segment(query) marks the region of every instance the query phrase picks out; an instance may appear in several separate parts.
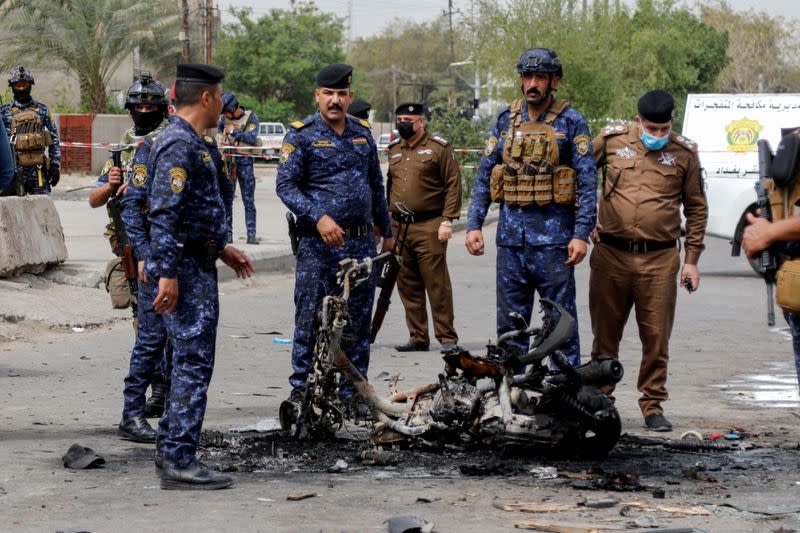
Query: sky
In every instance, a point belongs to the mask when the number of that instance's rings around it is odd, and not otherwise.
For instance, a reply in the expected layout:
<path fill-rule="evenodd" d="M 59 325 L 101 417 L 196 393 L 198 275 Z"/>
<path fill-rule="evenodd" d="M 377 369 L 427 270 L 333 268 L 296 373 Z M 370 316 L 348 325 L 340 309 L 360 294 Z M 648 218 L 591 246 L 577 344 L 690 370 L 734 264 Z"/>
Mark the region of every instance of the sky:
<path fill-rule="evenodd" d="M 393 19 L 398 18 L 420 22 L 428 21 L 447 11 L 449 0 L 316 0 L 316 5 L 323 11 L 334 13 L 343 18 L 347 16 L 349 3 L 352 3 L 352 38 L 366 37 L 378 33 L 389 25 Z M 766 12 L 774 17 L 794 18 L 800 20 L 800 0 L 727 0 L 728 4 L 737 11 L 742 10 L 755 9 Z M 270 9 L 277 8 L 287 9 L 290 5 L 289 0 L 218 0 L 218 4 L 223 13 L 224 19 L 230 20 L 230 16 L 224 16 L 231 5 L 238 7 L 251 7 L 256 17 L 268 13 Z M 453 0 L 454 9 L 469 16 L 471 4 L 470 0 Z M 698 1 L 688 0 L 687 5 L 696 5 Z M 630 5 L 636 0 L 623 0 Z"/>

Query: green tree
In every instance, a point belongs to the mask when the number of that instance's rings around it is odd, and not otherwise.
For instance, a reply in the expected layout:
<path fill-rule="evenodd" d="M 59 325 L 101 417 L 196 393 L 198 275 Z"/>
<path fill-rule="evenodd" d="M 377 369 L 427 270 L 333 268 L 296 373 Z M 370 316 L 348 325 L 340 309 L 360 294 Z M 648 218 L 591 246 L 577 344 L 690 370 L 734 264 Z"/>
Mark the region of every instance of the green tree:
<path fill-rule="evenodd" d="M 394 20 L 383 32 L 371 37 L 358 39 L 353 45 L 349 58 L 355 69 L 354 92 L 370 102 L 379 120 L 392 120 L 395 105 L 407 101 L 422 101 L 431 106 L 456 107 L 466 104 L 471 97 L 466 83 L 453 75 L 449 67 L 452 62 L 449 25 L 446 17 L 441 17 L 433 21 L 421 23 Z M 468 52 L 461 36 L 456 32 L 453 36 L 455 60 L 465 60 Z"/>
<path fill-rule="evenodd" d="M 681 107 L 687 93 L 713 90 L 715 77 L 727 63 L 725 52 L 727 41 L 726 34 L 702 23 L 687 7 L 679 7 L 674 0 L 639 0 L 633 9 L 620 6 L 609 8 L 608 2 L 598 3 L 585 11 L 577 8 L 576 3 L 557 0 L 510 0 L 504 8 L 489 0 L 478 0 L 479 16 L 471 28 L 477 45 L 473 53 L 481 67 L 493 72 L 504 100 L 518 98 L 519 90 L 515 66 L 521 52 L 530 47 L 549 47 L 557 52 L 564 66 L 564 77 L 558 95 L 569 100 L 590 120 L 596 132 L 607 118 L 630 118 L 635 114 L 637 98 L 646 91 L 655 88 L 663 88 L 672 92 Z"/>
<path fill-rule="evenodd" d="M 763 92 L 782 92 L 800 89 L 796 82 L 800 69 L 797 59 L 800 49 L 793 33 L 798 21 L 789 21 L 753 10 L 734 12 L 726 2 L 720 1 L 715 4 L 701 4 L 701 14 L 703 22 L 717 29 L 728 33 L 729 39 L 727 53 L 731 60 L 729 65 L 720 73 L 717 82 L 720 91 L 725 92 L 758 93 Z"/>
<path fill-rule="evenodd" d="M 76 77 L 80 86 L 82 103 L 94 113 L 104 113 L 107 108 L 106 87 L 121 63 L 138 46 L 143 58 L 163 62 L 166 56 L 176 63 L 179 50 L 177 36 L 177 4 L 171 0 L 97 0 L 77 2 L 66 2 L 59 0 L 15 0 L 9 10 L 4 13 L 0 27 L 6 35 L 2 40 L 4 59 L 8 62 L 16 58 L 24 58 L 27 63 L 43 65 L 66 66 L 70 74 Z"/>
<path fill-rule="evenodd" d="M 307 115 L 314 110 L 313 92 L 316 86 L 315 75 L 325 65 L 343 61 L 341 21 L 334 16 L 319 11 L 313 3 L 297 2 L 289 9 L 273 9 L 266 15 L 253 21 L 250 9 L 231 9 L 232 14 L 238 19 L 238 23 L 226 25 L 218 42 L 217 59 L 226 72 L 225 88 L 241 94 L 248 100 L 258 102 L 254 106 L 260 119 L 285 121 Z"/>

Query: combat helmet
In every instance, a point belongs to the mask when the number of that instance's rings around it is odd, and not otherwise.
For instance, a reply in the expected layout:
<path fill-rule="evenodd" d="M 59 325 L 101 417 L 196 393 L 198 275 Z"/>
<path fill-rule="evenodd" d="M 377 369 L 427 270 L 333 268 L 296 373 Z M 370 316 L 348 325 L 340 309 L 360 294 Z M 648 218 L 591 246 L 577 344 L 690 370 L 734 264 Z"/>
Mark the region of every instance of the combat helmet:
<path fill-rule="evenodd" d="M 228 92 L 224 92 L 221 97 L 223 102 L 222 111 L 224 113 L 231 113 L 235 111 L 239 106 L 238 100 L 235 94 Z"/>
<path fill-rule="evenodd" d="M 142 71 L 138 79 L 128 88 L 126 101 L 124 107 L 127 109 L 132 109 L 137 105 L 154 105 L 165 108 L 168 104 L 164 87 L 158 81 L 154 80 L 149 71 Z"/>
<path fill-rule="evenodd" d="M 523 52 L 517 64 L 517 71 L 520 76 L 535 73 L 546 73 L 553 74 L 558 77 L 562 77 L 563 74 L 561 62 L 555 52 L 547 48 L 532 48 Z"/>
<path fill-rule="evenodd" d="M 20 82 L 24 82 L 28 83 L 32 85 L 35 83 L 31 70 L 24 66 L 19 65 L 13 67 L 9 72 L 8 81 L 8 85 L 11 86 L 16 83 Z"/>

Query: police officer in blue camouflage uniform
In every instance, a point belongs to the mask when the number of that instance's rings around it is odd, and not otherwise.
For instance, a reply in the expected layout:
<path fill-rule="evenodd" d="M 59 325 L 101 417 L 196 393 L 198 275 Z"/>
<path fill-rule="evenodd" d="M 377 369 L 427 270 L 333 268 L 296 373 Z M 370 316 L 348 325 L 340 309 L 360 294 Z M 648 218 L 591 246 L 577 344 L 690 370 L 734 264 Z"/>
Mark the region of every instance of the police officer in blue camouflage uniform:
<path fill-rule="evenodd" d="M 49 194 L 51 188 L 57 184 L 60 178 L 60 162 L 61 156 L 58 132 L 46 105 L 32 98 L 31 89 L 35 82 L 31 71 L 23 66 L 14 66 L 9 73 L 8 83 L 12 90 L 13 98 L 11 102 L 0 107 L 0 115 L 15 151 L 17 170 L 20 173 L 26 194 Z M 25 112 L 34 112 L 22 127 L 23 131 L 13 131 L 14 117 L 22 113 L 18 118 L 31 114 Z M 25 147 L 19 143 L 24 137 Z"/>
<path fill-rule="evenodd" d="M 374 224 L 384 239 L 384 250 L 392 250 L 393 242 L 384 187 L 375 144 L 366 121 L 345 115 L 353 97 L 350 88 L 352 69 L 349 65 L 335 64 L 324 68 L 318 73 L 315 95 L 320 110 L 312 116 L 292 124 L 282 146 L 276 186 L 278 196 L 297 218 L 299 242 L 297 253 L 295 292 L 295 329 L 292 356 L 293 373 L 289 379 L 292 389 L 288 402 L 298 407 L 302 401 L 307 375 L 311 369 L 316 338 L 316 310 L 324 295 L 336 293 L 336 277 L 339 261 L 346 258 L 360 259 L 375 255 Z M 370 282 L 358 286 L 351 292 L 349 310 L 351 320 L 345 333 L 350 339 L 344 350 L 361 373 L 367 375 L 370 352 L 369 338 L 371 313 L 374 297 L 374 276 Z M 364 416 L 366 410 L 363 402 L 354 405 L 357 416 Z M 353 395 L 352 390 L 344 390 L 343 396 Z"/>
<path fill-rule="evenodd" d="M 586 255 L 589 235 L 596 221 L 596 170 L 589 129 L 583 117 L 564 100 L 557 100 L 553 94 L 562 78 L 562 66 L 555 52 L 545 48 L 532 48 L 523 53 L 517 65 L 524 100 L 518 100 L 500 113 L 479 165 L 468 213 L 466 245 L 471 255 L 482 255 L 484 251 L 482 228 L 489 205 L 494 201 L 500 201 L 500 212 L 496 237 L 497 249 L 496 283 L 498 335 L 516 328 L 508 315 L 517 311 L 529 322 L 531 317 L 535 290 L 543 298 L 557 301 L 576 317 L 574 268 Z M 563 351 L 572 365 L 580 363 L 579 341 L 577 328 Z M 527 353 L 527 341 L 515 341 L 513 347 Z"/>
<path fill-rule="evenodd" d="M 217 130 L 221 134 L 225 144 L 236 146 L 258 146 L 259 117 L 251 110 L 242 107 L 233 93 L 223 93 L 223 114 L 218 123 Z M 232 157 L 236 171 L 235 183 L 239 183 L 244 206 L 247 235 L 247 243 L 256 245 L 260 243 L 256 236 L 256 211 L 254 195 L 255 191 L 254 161 L 253 157 L 245 157 L 257 153 L 252 151 L 248 152 L 237 149 L 229 149 L 231 154 L 243 154 L 238 157 Z M 231 235 L 228 242 L 233 240 Z"/>
<path fill-rule="evenodd" d="M 170 124 L 155 140 L 148 163 L 147 176 L 153 181 L 149 193 L 150 251 L 145 263 L 144 275 L 158 290 L 152 303 L 154 311 L 162 315 L 172 346 L 172 357 L 167 366 L 171 376 L 170 390 L 164 414 L 159 424 L 156 442 L 156 466 L 161 472 L 161 488 L 183 490 L 224 488 L 232 484 L 232 478 L 213 471 L 198 461 L 196 456 L 206 405 L 208 388 L 214 364 L 216 335 L 219 312 L 216 260 L 220 259 L 243 278 L 253 273 L 253 264 L 246 254 L 224 243 L 228 232 L 227 214 L 231 208 L 233 190 L 214 142 L 204 136 L 205 130 L 216 125 L 222 108 L 221 89 L 222 71 L 214 66 L 198 64 L 180 64 L 177 68 L 175 92 L 177 111 Z"/>
<path fill-rule="evenodd" d="M 133 246 L 139 272 L 134 306 L 136 341 L 130 360 L 129 375 L 125 378 L 124 401 L 122 419 L 118 427 L 118 434 L 124 439 L 139 442 L 155 442 L 155 431 L 144 418 L 162 415 L 166 392 L 166 377 L 164 373 L 164 354 L 167 337 L 161 317 L 153 312 L 151 302 L 156 295 L 145 281 L 143 266 L 149 247 L 146 242 L 147 230 L 145 216 L 147 199 L 134 198 L 146 181 L 146 164 L 153 138 L 168 126 L 165 88 L 150 76 L 149 72 L 142 72 L 138 79 L 129 87 L 125 104 L 131 115 L 133 126 L 123 134 L 120 143 L 125 148 L 119 157 L 129 176 L 129 181 L 123 184 L 123 169 L 114 166 L 111 158 L 107 161 L 89 196 L 89 202 L 92 207 L 106 205 L 112 194 L 122 194 L 132 182 L 134 189 L 123 196 L 121 214 L 124 228 L 116 228 L 110 212 L 106 234 L 116 255 L 121 253 L 117 245 L 117 231 L 124 231 Z M 145 401 L 146 388 L 151 384 L 153 392 L 149 401 Z"/>

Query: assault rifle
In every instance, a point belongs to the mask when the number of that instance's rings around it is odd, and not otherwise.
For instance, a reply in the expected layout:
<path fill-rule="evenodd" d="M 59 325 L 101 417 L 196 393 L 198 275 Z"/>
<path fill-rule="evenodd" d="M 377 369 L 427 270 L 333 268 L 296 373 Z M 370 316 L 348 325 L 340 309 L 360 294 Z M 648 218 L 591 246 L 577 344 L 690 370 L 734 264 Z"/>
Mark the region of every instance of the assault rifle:
<path fill-rule="evenodd" d="M 769 143 L 766 139 L 762 139 L 758 141 L 759 169 L 759 179 L 755 185 L 759 215 L 763 219 L 772 222 L 772 212 L 766 190 L 765 180 L 772 178 L 772 169 L 773 155 Z M 767 320 L 769 327 L 774 326 L 775 320 L 773 291 L 775 283 L 777 268 L 777 262 L 774 252 L 766 248 L 757 258 L 757 271 L 765 279 L 767 294 Z"/>
<path fill-rule="evenodd" d="M 387 313 L 391 302 L 391 296 L 395 286 L 398 274 L 403 262 L 402 254 L 408 230 L 409 225 L 413 220 L 414 213 L 402 202 L 396 202 L 395 205 L 400 212 L 399 221 L 399 228 L 402 238 L 396 238 L 392 254 L 384 264 L 376 284 L 381 288 L 371 326 L 370 343 L 374 343 Z"/>
<path fill-rule="evenodd" d="M 115 253 L 120 258 L 132 297 L 132 301 L 136 301 L 134 297 L 137 293 L 137 287 L 138 267 L 133 252 L 133 248 L 128 237 L 121 214 L 122 213 L 121 198 L 117 195 L 120 185 L 112 186 L 111 195 L 107 203 L 107 208 L 113 222 L 116 239 L 116 246 Z M 125 150 L 117 146 L 109 150 L 111 157 L 113 166 L 122 169 L 121 153 Z"/>

